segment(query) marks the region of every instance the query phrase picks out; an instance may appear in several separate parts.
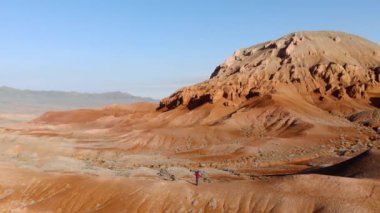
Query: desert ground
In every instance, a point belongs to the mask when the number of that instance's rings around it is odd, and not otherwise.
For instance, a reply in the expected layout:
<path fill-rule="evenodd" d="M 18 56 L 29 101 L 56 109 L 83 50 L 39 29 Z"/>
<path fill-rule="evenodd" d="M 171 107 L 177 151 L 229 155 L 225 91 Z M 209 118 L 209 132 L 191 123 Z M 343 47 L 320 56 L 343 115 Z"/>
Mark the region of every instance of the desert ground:
<path fill-rule="evenodd" d="M 158 103 L 147 102 L 63 111 L 46 112 L 40 115 L 7 112 L 0 115 L 0 210 L 4 212 L 243 212 L 380 212 L 380 116 L 380 45 L 357 36 L 339 32 L 322 31 L 292 33 L 276 40 L 241 49 L 216 68 L 209 79 L 201 83 L 180 89 Z M 202 171 L 201 185 L 195 186 L 194 170 Z"/>

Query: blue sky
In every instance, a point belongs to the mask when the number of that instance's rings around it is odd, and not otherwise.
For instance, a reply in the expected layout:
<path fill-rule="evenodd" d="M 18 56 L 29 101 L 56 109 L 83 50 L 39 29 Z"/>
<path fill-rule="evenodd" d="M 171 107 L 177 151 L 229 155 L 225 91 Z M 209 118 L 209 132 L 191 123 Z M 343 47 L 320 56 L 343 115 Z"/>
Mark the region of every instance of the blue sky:
<path fill-rule="evenodd" d="M 169 95 L 180 87 L 207 79 L 217 65 L 221 63 L 237 49 L 280 37 L 291 32 L 309 30 L 332 30 L 350 32 L 380 43 L 380 1 L 320 0 L 309 1 L 293 0 L 282 1 L 270 0 L 252 1 L 234 0 L 136 0 L 132 1 L 102 0 L 0 0 L 0 84 L 23 89 L 56 90 L 91 92 L 122 91 L 138 95 L 159 98 Z"/>

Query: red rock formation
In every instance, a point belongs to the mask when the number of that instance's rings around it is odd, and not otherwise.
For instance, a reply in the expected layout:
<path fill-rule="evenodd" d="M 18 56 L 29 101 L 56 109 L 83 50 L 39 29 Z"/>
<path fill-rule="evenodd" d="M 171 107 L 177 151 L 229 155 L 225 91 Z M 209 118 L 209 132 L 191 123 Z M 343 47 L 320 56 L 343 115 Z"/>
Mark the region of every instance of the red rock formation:
<path fill-rule="evenodd" d="M 371 53 L 380 51 L 380 46 L 374 43 L 353 35 L 337 32 L 301 32 L 291 34 L 279 39 L 236 51 L 234 55 L 216 68 L 209 80 L 196 85 L 181 89 L 169 97 L 162 100 L 158 109 L 164 111 L 173 109 L 180 106 L 184 106 L 193 109 L 206 103 L 223 104 L 227 106 L 242 104 L 251 98 L 255 96 L 275 93 L 278 84 L 283 84 L 297 89 L 302 96 L 311 96 L 317 89 L 323 99 L 327 97 L 341 99 L 349 97 L 353 101 L 367 97 L 367 87 L 379 88 L 380 62 L 380 57 Z"/>

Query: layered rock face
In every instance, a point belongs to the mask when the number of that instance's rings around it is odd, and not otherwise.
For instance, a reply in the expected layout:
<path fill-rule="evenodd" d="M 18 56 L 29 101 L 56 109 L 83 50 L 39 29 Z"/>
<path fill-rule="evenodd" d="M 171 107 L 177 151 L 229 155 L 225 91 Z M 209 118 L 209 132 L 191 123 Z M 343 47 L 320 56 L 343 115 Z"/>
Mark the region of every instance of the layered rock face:
<path fill-rule="evenodd" d="M 282 85 L 295 88 L 302 95 L 306 96 L 316 104 L 321 104 L 326 98 L 330 100 L 351 100 L 358 102 L 371 99 L 371 94 L 378 91 L 380 79 L 380 46 L 357 36 L 344 33 L 323 31 L 324 32 L 303 32 L 293 33 L 277 40 L 267 42 L 236 51 L 233 56 L 217 67 L 208 80 L 199 84 L 181 89 L 169 97 L 162 100 L 158 109 L 165 111 L 182 106 L 193 109 L 206 103 L 220 104 L 226 106 L 237 106 L 254 97 L 274 93 Z"/>

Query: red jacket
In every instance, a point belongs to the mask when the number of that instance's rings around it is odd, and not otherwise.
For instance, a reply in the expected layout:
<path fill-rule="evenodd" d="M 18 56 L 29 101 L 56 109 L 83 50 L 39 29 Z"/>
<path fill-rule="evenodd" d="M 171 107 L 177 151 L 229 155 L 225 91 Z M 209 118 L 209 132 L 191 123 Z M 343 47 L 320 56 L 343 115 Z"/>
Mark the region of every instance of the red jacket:
<path fill-rule="evenodd" d="M 197 179 L 198 178 L 202 176 L 200 172 L 201 171 L 195 171 L 195 175 Z"/>

